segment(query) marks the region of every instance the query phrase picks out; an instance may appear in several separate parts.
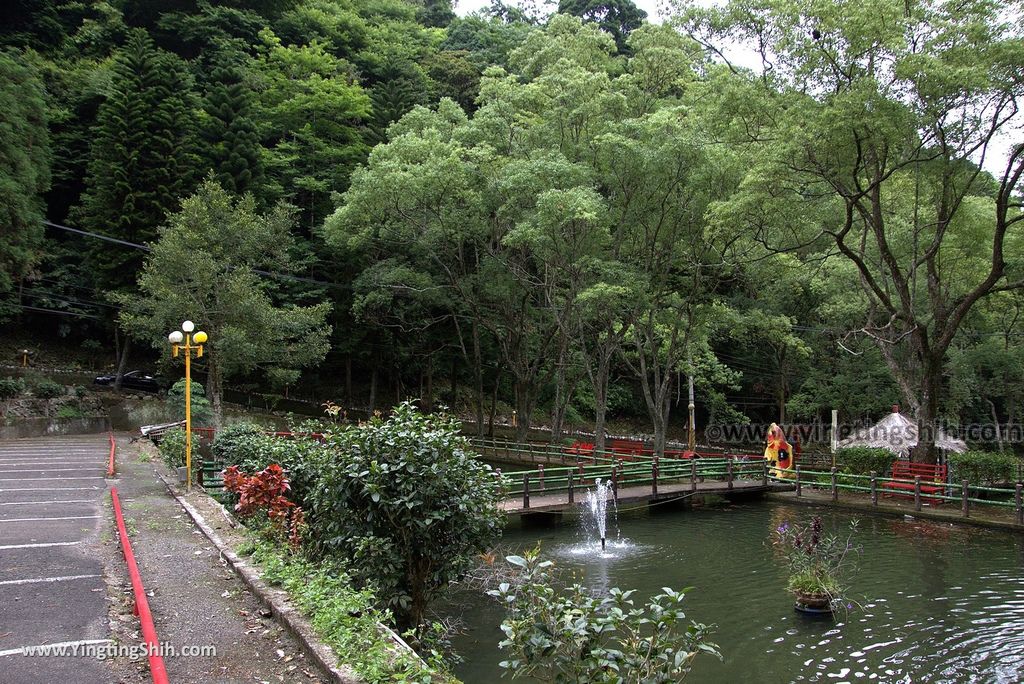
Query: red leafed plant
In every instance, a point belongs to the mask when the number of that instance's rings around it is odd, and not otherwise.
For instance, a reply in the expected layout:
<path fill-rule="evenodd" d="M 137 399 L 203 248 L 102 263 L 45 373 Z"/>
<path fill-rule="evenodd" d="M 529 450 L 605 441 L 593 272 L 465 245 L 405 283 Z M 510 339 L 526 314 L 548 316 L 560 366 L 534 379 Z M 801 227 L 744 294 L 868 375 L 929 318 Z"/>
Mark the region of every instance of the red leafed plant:
<path fill-rule="evenodd" d="M 301 539 L 301 528 L 304 518 L 301 508 L 287 498 L 290 486 L 284 471 L 279 464 L 272 464 L 263 470 L 251 475 L 244 473 L 236 466 L 231 466 L 223 472 L 224 488 L 240 497 L 234 509 L 240 516 L 250 516 L 264 511 L 275 525 L 287 532 L 289 543 L 297 547 Z"/>

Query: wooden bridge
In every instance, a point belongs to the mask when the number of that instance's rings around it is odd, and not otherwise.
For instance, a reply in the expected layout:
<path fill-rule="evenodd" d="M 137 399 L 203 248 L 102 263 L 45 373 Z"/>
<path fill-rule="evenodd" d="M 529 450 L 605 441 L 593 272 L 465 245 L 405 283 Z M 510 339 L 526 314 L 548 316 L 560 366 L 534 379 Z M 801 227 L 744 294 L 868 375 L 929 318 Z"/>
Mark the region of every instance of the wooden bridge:
<path fill-rule="evenodd" d="M 573 510 L 585 496 L 585 492 L 599 479 L 610 483 L 613 498 L 620 504 L 647 502 L 655 503 L 686 499 L 693 496 L 714 495 L 726 496 L 755 494 L 769 491 L 780 485 L 771 482 L 766 461 L 759 457 L 729 458 L 651 459 L 647 461 L 621 462 L 546 468 L 542 466 L 535 470 L 513 472 L 502 475 L 508 496 L 499 507 L 510 516 Z"/>

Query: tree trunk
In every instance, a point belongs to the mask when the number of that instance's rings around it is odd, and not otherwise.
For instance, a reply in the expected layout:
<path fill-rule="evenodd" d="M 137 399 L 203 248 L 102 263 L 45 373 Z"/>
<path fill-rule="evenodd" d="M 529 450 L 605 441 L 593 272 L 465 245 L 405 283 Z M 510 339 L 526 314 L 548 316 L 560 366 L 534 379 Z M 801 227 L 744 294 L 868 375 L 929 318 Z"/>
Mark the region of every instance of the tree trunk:
<path fill-rule="evenodd" d="M 1000 452 L 1004 452 L 1005 448 L 1000 427 L 999 419 L 995 404 L 990 398 L 985 400 L 989 404 L 994 427 L 997 444 Z"/>
<path fill-rule="evenodd" d="M 494 438 L 494 426 L 496 415 L 496 409 L 497 399 L 500 383 L 500 373 L 496 373 L 491 397 L 491 401 L 489 417 L 488 437 L 492 439 Z"/>
<path fill-rule="evenodd" d="M 222 395 L 223 397 L 223 380 L 221 370 L 218 363 L 208 363 L 208 372 L 206 394 L 210 401 L 213 417 L 213 426 L 215 430 L 219 430 L 222 424 L 223 408 Z"/>
<path fill-rule="evenodd" d="M 483 368 L 482 353 L 479 327 L 474 319 L 472 326 L 472 330 L 474 377 L 476 401 L 475 400 L 476 418 L 476 433 L 478 437 L 483 437 L 484 433 L 484 404 L 485 398 L 483 378 Z"/>
<path fill-rule="evenodd" d="M 534 388 L 531 382 L 518 380 L 517 378 L 515 385 L 517 420 L 517 424 L 515 432 L 515 440 L 521 443 L 526 442 L 530 429 L 533 406 L 535 399 L 534 392 Z"/>
<path fill-rule="evenodd" d="M 347 355 L 345 361 L 345 383 L 346 405 L 351 407 L 353 400 L 352 375 L 352 359 L 351 355 Z"/>
<path fill-rule="evenodd" d="M 131 338 L 125 335 L 121 350 L 120 359 L 119 359 L 113 387 L 116 390 L 120 390 L 122 385 L 124 375 L 126 371 L 128 358 L 130 353 L 131 345 Z"/>
<path fill-rule="evenodd" d="M 371 374 L 370 395 L 369 396 L 368 413 L 371 418 L 376 410 L 378 375 L 378 368 L 375 356 L 373 363 L 373 366 Z"/>
<path fill-rule="evenodd" d="M 912 462 L 935 464 L 938 456 L 935 444 L 937 433 L 937 423 L 942 380 L 941 375 L 942 364 L 941 359 L 937 363 L 933 360 L 925 365 L 923 369 L 920 402 L 917 414 L 918 442 L 911 454 Z"/>

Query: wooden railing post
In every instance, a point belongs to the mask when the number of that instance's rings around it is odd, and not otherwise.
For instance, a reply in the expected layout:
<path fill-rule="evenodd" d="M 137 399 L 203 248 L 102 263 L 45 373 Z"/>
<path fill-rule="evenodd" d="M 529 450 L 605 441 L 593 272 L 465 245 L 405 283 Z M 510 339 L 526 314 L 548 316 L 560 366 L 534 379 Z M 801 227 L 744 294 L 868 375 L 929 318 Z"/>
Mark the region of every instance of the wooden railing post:
<path fill-rule="evenodd" d="M 733 489 L 734 472 L 733 471 L 733 462 L 731 458 L 727 457 L 727 481 L 729 490 Z"/>
<path fill-rule="evenodd" d="M 768 487 L 768 463 L 766 459 L 762 459 L 762 482 L 763 486 Z"/>
<path fill-rule="evenodd" d="M 831 492 L 833 502 L 838 501 L 837 472 L 837 468 L 831 468 Z"/>
<path fill-rule="evenodd" d="M 658 496 L 658 459 L 659 458 L 655 457 L 652 462 L 652 496 Z"/>
<path fill-rule="evenodd" d="M 795 495 L 800 498 L 801 494 L 801 477 L 800 479 L 801 472 L 801 468 L 798 464 L 795 467 Z"/>
<path fill-rule="evenodd" d="M 696 491 L 697 487 L 697 464 L 696 459 L 691 457 L 691 491 Z"/>
<path fill-rule="evenodd" d="M 545 488 L 545 481 L 544 466 L 539 464 L 538 468 L 539 472 L 539 490 L 544 492 Z"/>
<path fill-rule="evenodd" d="M 877 506 L 878 502 L 877 481 L 877 474 L 875 471 L 871 471 L 870 476 L 871 474 L 870 484 L 871 502 L 873 506 Z"/>
<path fill-rule="evenodd" d="M 922 507 L 921 498 L 921 476 L 915 476 L 914 487 L 914 494 L 915 510 L 920 511 Z"/>
<path fill-rule="evenodd" d="M 962 494 L 962 513 L 963 517 L 969 517 L 970 512 L 969 489 L 969 484 L 968 480 L 962 480 L 961 484 Z"/>
<path fill-rule="evenodd" d="M 1022 489 L 1024 489 L 1024 484 L 1018 482 L 1015 486 L 1015 499 L 1016 519 L 1017 525 L 1024 525 L 1024 505 L 1022 505 Z"/>
<path fill-rule="evenodd" d="M 568 489 L 568 503 L 573 505 L 574 501 L 574 491 L 573 472 L 570 470 L 568 473 L 568 481 L 567 485 Z"/>
<path fill-rule="evenodd" d="M 616 503 L 618 502 L 618 473 L 619 465 L 617 464 L 613 466 L 611 477 L 612 481 L 613 498 Z"/>
<path fill-rule="evenodd" d="M 530 506 L 530 480 L 529 475 L 524 475 L 523 478 L 523 508 L 527 510 Z"/>

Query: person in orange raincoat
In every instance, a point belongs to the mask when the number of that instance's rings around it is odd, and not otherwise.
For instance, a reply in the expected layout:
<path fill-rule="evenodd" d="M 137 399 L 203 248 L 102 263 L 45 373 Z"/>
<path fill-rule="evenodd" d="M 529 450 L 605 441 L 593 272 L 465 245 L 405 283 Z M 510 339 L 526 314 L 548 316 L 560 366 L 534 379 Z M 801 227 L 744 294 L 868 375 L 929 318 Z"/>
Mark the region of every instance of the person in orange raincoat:
<path fill-rule="evenodd" d="M 787 441 L 781 428 L 773 422 L 768 429 L 767 438 L 767 445 L 763 456 L 768 462 L 769 467 L 773 469 L 772 476 L 780 478 L 795 478 L 795 473 L 791 472 L 795 465 L 793 448 Z"/>

